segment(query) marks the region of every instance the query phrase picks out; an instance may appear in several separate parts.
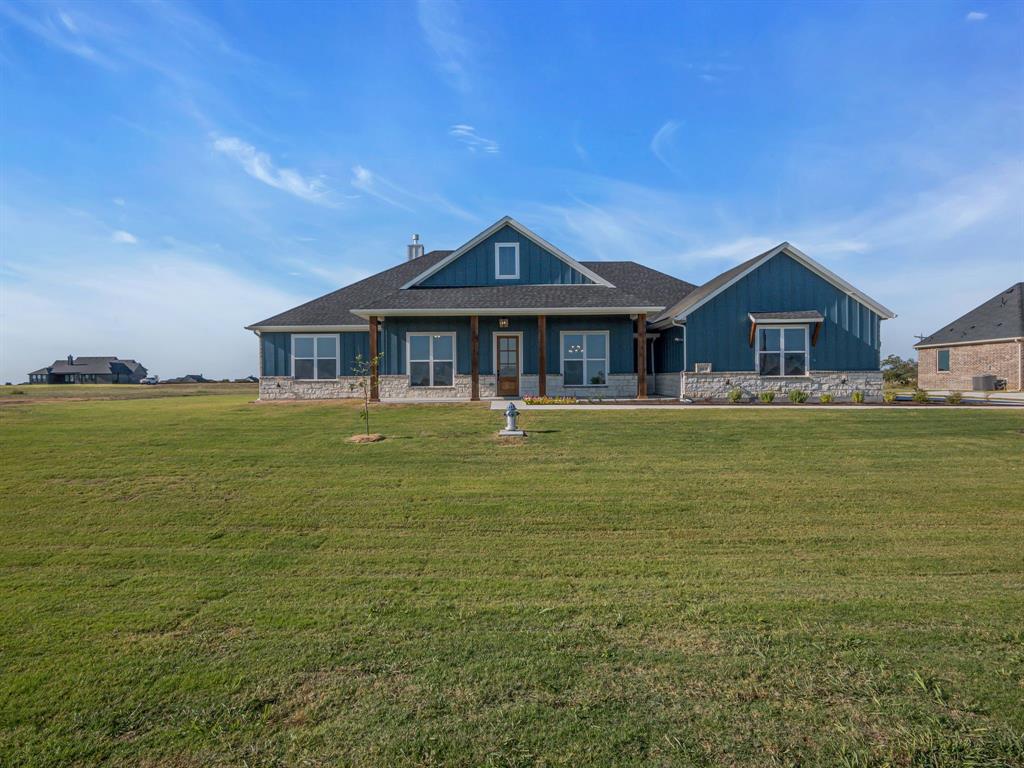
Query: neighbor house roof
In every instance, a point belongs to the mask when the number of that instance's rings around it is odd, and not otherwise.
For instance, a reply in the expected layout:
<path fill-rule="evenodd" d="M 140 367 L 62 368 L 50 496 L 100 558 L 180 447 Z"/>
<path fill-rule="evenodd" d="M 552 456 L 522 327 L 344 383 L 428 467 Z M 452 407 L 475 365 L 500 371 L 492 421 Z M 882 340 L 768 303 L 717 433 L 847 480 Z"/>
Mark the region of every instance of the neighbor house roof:
<path fill-rule="evenodd" d="M 689 293 L 679 301 L 654 318 L 651 322 L 667 324 L 671 319 L 684 319 L 690 313 L 777 255 L 784 253 L 803 265 L 850 296 L 869 307 L 884 318 L 892 318 L 896 315 L 887 308 L 874 300 L 787 242 L 784 242 L 720 274 Z"/>
<path fill-rule="evenodd" d="M 632 262 L 624 261 L 594 261 L 576 262 L 613 285 L 534 285 L 478 286 L 447 288 L 401 288 L 405 284 L 450 255 L 451 251 L 437 250 L 412 261 L 404 262 L 380 273 L 249 326 L 252 330 L 299 327 L 342 330 L 348 327 L 365 327 L 370 310 L 380 312 L 429 314 L 462 310 L 490 310 L 510 313 L 516 309 L 535 311 L 542 309 L 555 310 L 573 308 L 596 310 L 601 308 L 637 312 L 656 312 L 695 288 L 692 284 Z"/>
<path fill-rule="evenodd" d="M 1024 282 L 1018 282 L 914 345 L 916 348 L 1024 337 Z"/>
<path fill-rule="evenodd" d="M 132 359 L 120 359 L 115 356 L 80 356 L 73 359 L 70 365 L 66 359 L 56 360 L 50 367 L 37 370 L 32 374 L 44 374 L 48 373 L 59 374 L 96 374 L 105 375 L 117 372 L 128 372 L 133 373 L 142 367 L 140 363 Z"/>

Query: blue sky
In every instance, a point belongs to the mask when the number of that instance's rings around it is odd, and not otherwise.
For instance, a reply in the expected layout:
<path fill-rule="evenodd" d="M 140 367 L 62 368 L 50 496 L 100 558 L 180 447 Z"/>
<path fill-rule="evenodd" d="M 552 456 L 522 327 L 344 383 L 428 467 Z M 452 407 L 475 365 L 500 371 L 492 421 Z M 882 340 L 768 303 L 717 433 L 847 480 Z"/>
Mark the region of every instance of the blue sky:
<path fill-rule="evenodd" d="M 910 354 L 913 341 L 1024 276 L 1024 3 L 485 3 L 8 3 L 0 1 L 0 354 L 1 380 L 23 381 L 26 372 L 69 353 L 133 355 L 163 377 L 196 371 L 220 378 L 256 372 L 257 342 L 241 327 L 400 261 L 410 234 L 418 231 L 428 249 L 456 247 L 502 215 L 510 214 L 579 259 L 632 259 L 698 283 L 784 239 L 791 242 L 900 314 L 883 325 L 883 351 Z"/>

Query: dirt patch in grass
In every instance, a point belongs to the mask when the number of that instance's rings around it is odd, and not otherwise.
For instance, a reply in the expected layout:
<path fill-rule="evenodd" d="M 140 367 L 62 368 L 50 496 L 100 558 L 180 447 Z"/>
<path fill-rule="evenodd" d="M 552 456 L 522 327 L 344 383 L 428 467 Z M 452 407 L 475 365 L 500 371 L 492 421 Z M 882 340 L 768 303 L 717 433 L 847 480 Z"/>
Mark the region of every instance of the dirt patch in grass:
<path fill-rule="evenodd" d="M 386 439 L 385 436 L 377 433 L 372 433 L 370 434 L 364 434 L 354 435 L 346 440 L 347 442 L 357 444 L 373 443 L 382 441 Z"/>

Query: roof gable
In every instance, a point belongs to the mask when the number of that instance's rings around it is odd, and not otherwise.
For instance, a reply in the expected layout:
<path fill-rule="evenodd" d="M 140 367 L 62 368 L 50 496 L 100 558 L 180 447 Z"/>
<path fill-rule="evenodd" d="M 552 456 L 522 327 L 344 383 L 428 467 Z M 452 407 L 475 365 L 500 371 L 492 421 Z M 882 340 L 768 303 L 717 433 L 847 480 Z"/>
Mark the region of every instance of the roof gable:
<path fill-rule="evenodd" d="M 783 243 L 722 273 L 686 295 L 683 299 L 667 309 L 652 322 L 665 324 L 674 319 L 681 320 L 717 296 L 775 257 L 781 255 L 787 256 L 845 293 L 871 309 L 882 318 L 890 319 L 896 316 L 892 311 L 868 296 L 787 242 Z"/>
<path fill-rule="evenodd" d="M 504 285 L 595 285 L 614 287 L 610 282 L 514 220 L 506 216 L 448 255 L 403 285 L 401 289 L 422 288 L 441 288 Z M 496 274 L 497 261 L 496 246 L 503 243 L 516 244 L 518 256 L 518 269 L 516 277 L 499 279 Z"/>
<path fill-rule="evenodd" d="M 914 345 L 916 348 L 1002 339 L 1024 337 L 1024 282 L 1018 282 Z"/>

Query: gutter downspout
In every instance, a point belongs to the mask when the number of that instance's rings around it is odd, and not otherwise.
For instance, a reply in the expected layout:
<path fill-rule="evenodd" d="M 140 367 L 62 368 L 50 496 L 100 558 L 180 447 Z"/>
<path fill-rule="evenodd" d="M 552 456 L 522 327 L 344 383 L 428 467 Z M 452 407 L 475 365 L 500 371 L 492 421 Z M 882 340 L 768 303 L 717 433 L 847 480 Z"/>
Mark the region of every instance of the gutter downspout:
<path fill-rule="evenodd" d="M 683 332 L 683 351 L 684 358 L 683 365 L 683 369 L 681 377 L 681 386 L 680 397 L 682 398 L 685 394 L 685 374 L 688 369 L 688 364 L 687 341 L 688 335 L 685 323 L 679 322 L 676 318 L 672 318 L 671 323 L 672 326 L 682 328 Z"/>

